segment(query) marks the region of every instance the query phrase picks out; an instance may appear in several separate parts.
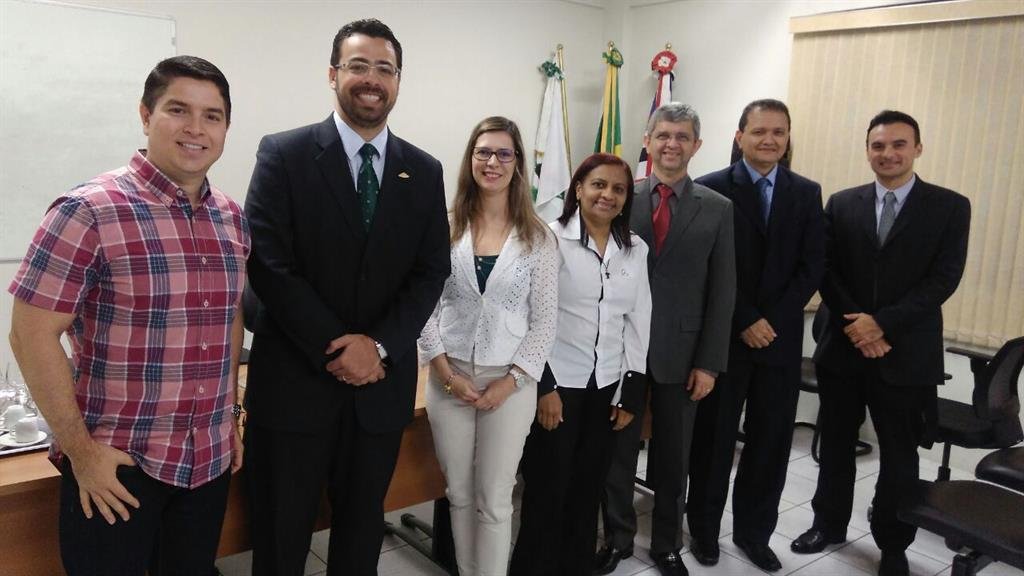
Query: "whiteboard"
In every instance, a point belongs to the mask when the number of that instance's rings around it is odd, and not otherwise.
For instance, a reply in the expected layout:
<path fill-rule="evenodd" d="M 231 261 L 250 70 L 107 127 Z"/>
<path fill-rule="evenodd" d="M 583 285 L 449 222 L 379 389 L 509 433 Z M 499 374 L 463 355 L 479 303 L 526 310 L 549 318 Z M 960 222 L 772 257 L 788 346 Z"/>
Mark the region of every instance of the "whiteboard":
<path fill-rule="evenodd" d="M 167 18 L 85 7 L 23 0 L 0 0 L 0 261 L 21 260 L 49 204 L 62 193 L 96 175 L 127 164 L 133 151 L 145 145 L 138 109 L 146 76 L 159 60 L 175 55 L 175 20 Z"/>

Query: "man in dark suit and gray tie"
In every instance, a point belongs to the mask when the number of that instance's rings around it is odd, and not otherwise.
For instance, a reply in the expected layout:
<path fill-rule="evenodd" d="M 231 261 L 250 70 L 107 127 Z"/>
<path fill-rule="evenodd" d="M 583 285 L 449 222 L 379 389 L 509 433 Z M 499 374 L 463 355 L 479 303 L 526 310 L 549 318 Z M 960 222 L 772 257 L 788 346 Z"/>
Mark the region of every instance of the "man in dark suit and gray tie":
<path fill-rule="evenodd" d="M 261 141 L 246 203 L 254 246 L 249 262 L 250 283 L 261 303 L 252 322 L 255 334 L 250 357 L 247 397 L 246 462 L 252 506 L 253 574 L 301 576 L 324 484 L 333 509 L 327 574 L 375 575 L 383 533 L 383 501 L 395 466 L 403 428 L 412 419 L 417 377 L 416 339 L 439 298 L 450 269 L 449 240 L 441 166 L 437 160 L 391 133 L 386 120 L 398 94 L 402 63 L 402 48 L 389 27 L 376 20 L 360 20 L 343 26 L 334 39 L 327 79 L 336 99 L 335 113 L 319 123 L 266 137 Z"/>
<path fill-rule="evenodd" d="M 819 553 L 829 544 L 844 542 L 852 510 L 855 475 L 855 443 L 868 408 L 878 437 L 881 460 L 871 519 L 871 532 L 881 551 L 880 576 L 908 575 L 908 562 L 905 551 L 915 538 L 916 528 L 897 519 L 899 499 L 913 488 L 919 473 L 917 446 L 931 444 L 936 414 L 937 385 L 944 382 L 942 304 L 955 292 L 965 267 L 970 219 L 970 200 L 955 192 L 922 181 L 913 171 L 914 161 L 923 153 L 918 123 L 906 113 L 886 110 L 871 119 L 866 137 L 867 158 L 876 176 L 876 181 L 831 195 L 826 208 L 826 275 L 821 291 L 830 313 L 815 354 L 821 401 L 821 458 L 817 488 L 812 504 L 815 514 L 812 527 L 790 544 L 795 553 Z"/>
<path fill-rule="evenodd" d="M 702 565 L 718 563 L 720 524 L 728 494 L 730 474 L 741 413 L 746 404 L 744 423 L 745 442 L 740 458 L 733 493 L 733 541 L 756 566 L 770 572 L 782 567 L 768 543 L 777 523 L 779 502 L 785 482 L 800 382 L 804 318 L 802 310 L 821 282 L 824 262 L 823 223 L 820 186 L 780 164 L 789 143 L 790 117 L 785 103 L 768 99 L 751 102 L 742 112 L 735 138 L 743 159 L 726 168 L 696 180 L 732 200 L 736 208 L 737 291 L 728 368 L 713 393 L 699 406 L 695 428 L 687 516 L 692 538 L 691 551 Z"/>
<path fill-rule="evenodd" d="M 732 203 L 719 194 L 692 181 L 687 173 L 688 162 L 701 146 L 699 117 L 689 106 L 672 102 L 653 111 L 643 139 L 653 166 L 652 175 L 636 185 L 631 227 L 651 247 L 648 263 L 653 304 L 648 369 L 651 384 L 652 438 L 647 475 L 655 492 L 650 555 L 663 575 L 676 576 L 688 574 L 679 552 L 682 547 L 682 528 L 692 426 L 698 402 L 714 388 L 717 375 L 726 368 L 730 321 L 736 285 Z M 620 560 L 632 555 L 637 522 L 632 497 L 643 418 L 637 418 L 616 436 L 607 482 L 604 522 L 605 545 L 597 556 L 595 574 L 612 573 Z"/>

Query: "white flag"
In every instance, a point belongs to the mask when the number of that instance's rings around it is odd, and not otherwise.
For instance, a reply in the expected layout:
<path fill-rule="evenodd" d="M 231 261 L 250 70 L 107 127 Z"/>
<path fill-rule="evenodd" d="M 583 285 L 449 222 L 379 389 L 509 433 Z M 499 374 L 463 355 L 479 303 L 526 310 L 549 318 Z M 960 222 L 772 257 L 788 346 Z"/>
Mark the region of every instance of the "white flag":
<path fill-rule="evenodd" d="M 535 166 L 533 178 L 533 194 L 538 214 L 546 223 L 556 219 L 562 214 L 563 194 L 569 186 L 571 177 L 565 137 L 566 133 L 563 118 L 563 107 L 561 87 L 562 74 L 554 62 L 548 61 L 541 68 L 548 76 L 547 84 L 541 111 L 535 146 Z"/>

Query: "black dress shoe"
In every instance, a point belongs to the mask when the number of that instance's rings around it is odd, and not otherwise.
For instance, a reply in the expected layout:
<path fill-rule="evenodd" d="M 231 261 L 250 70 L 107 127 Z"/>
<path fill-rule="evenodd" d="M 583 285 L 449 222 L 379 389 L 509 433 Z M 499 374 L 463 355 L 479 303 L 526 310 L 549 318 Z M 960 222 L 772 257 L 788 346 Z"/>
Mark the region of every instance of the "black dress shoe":
<path fill-rule="evenodd" d="M 885 551 L 883 550 L 878 574 L 881 576 L 909 576 L 909 566 L 907 557 L 904 551 Z"/>
<path fill-rule="evenodd" d="M 603 546 L 596 555 L 594 566 L 593 575 L 604 575 L 609 574 L 615 570 L 620 560 L 633 556 L 633 548 L 617 549 L 610 546 Z"/>
<path fill-rule="evenodd" d="M 661 554 L 656 554 L 652 553 L 651 557 L 662 576 L 688 576 L 689 572 L 685 566 L 681 557 L 677 551 Z"/>
<path fill-rule="evenodd" d="M 771 572 L 780 570 L 782 566 L 776 555 L 767 545 L 759 544 L 740 538 L 733 537 L 733 541 L 747 556 L 755 565 L 763 570 Z"/>
<path fill-rule="evenodd" d="M 845 537 L 832 538 L 828 537 L 824 531 L 816 528 L 810 528 L 791 542 L 790 548 L 794 552 L 800 554 L 809 554 L 818 553 L 824 550 L 827 545 L 845 542 Z"/>
<path fill-rule="evenodd" d="M 694 538 L 690 544 L 690 552 L 699 564 L 706 566 L 714 566 L 719 562 L 720 554 L 720 549 L 717 540 L 709 539 L 698 539 Z"/>

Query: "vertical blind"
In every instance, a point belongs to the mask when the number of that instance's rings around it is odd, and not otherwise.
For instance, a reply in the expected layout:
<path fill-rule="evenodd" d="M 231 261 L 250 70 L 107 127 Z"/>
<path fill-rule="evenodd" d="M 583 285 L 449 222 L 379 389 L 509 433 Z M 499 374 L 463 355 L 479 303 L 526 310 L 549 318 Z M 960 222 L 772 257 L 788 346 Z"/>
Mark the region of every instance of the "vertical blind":
<path fill-rule="evenodd" d="M 947 340 L 995 349 L 1009 339 L 1024 334 L 1024 98 L 1024 16 L 1003 16 L 947 22 L 861 27 L 842 27 L 794 34 L 789 94 L 793 123 L 793 169 L 821 183 L 824 195 L 874 180 L 865 153 L 866 128 L 870 118 L 883 109 L 901 110 L 915 116 L 921 127 L 923 153 L 914 170 L 926 181 L 955 190 L 971 199 L 972 215 L 967 265 L 959 289 L 943 308 Z"/>

